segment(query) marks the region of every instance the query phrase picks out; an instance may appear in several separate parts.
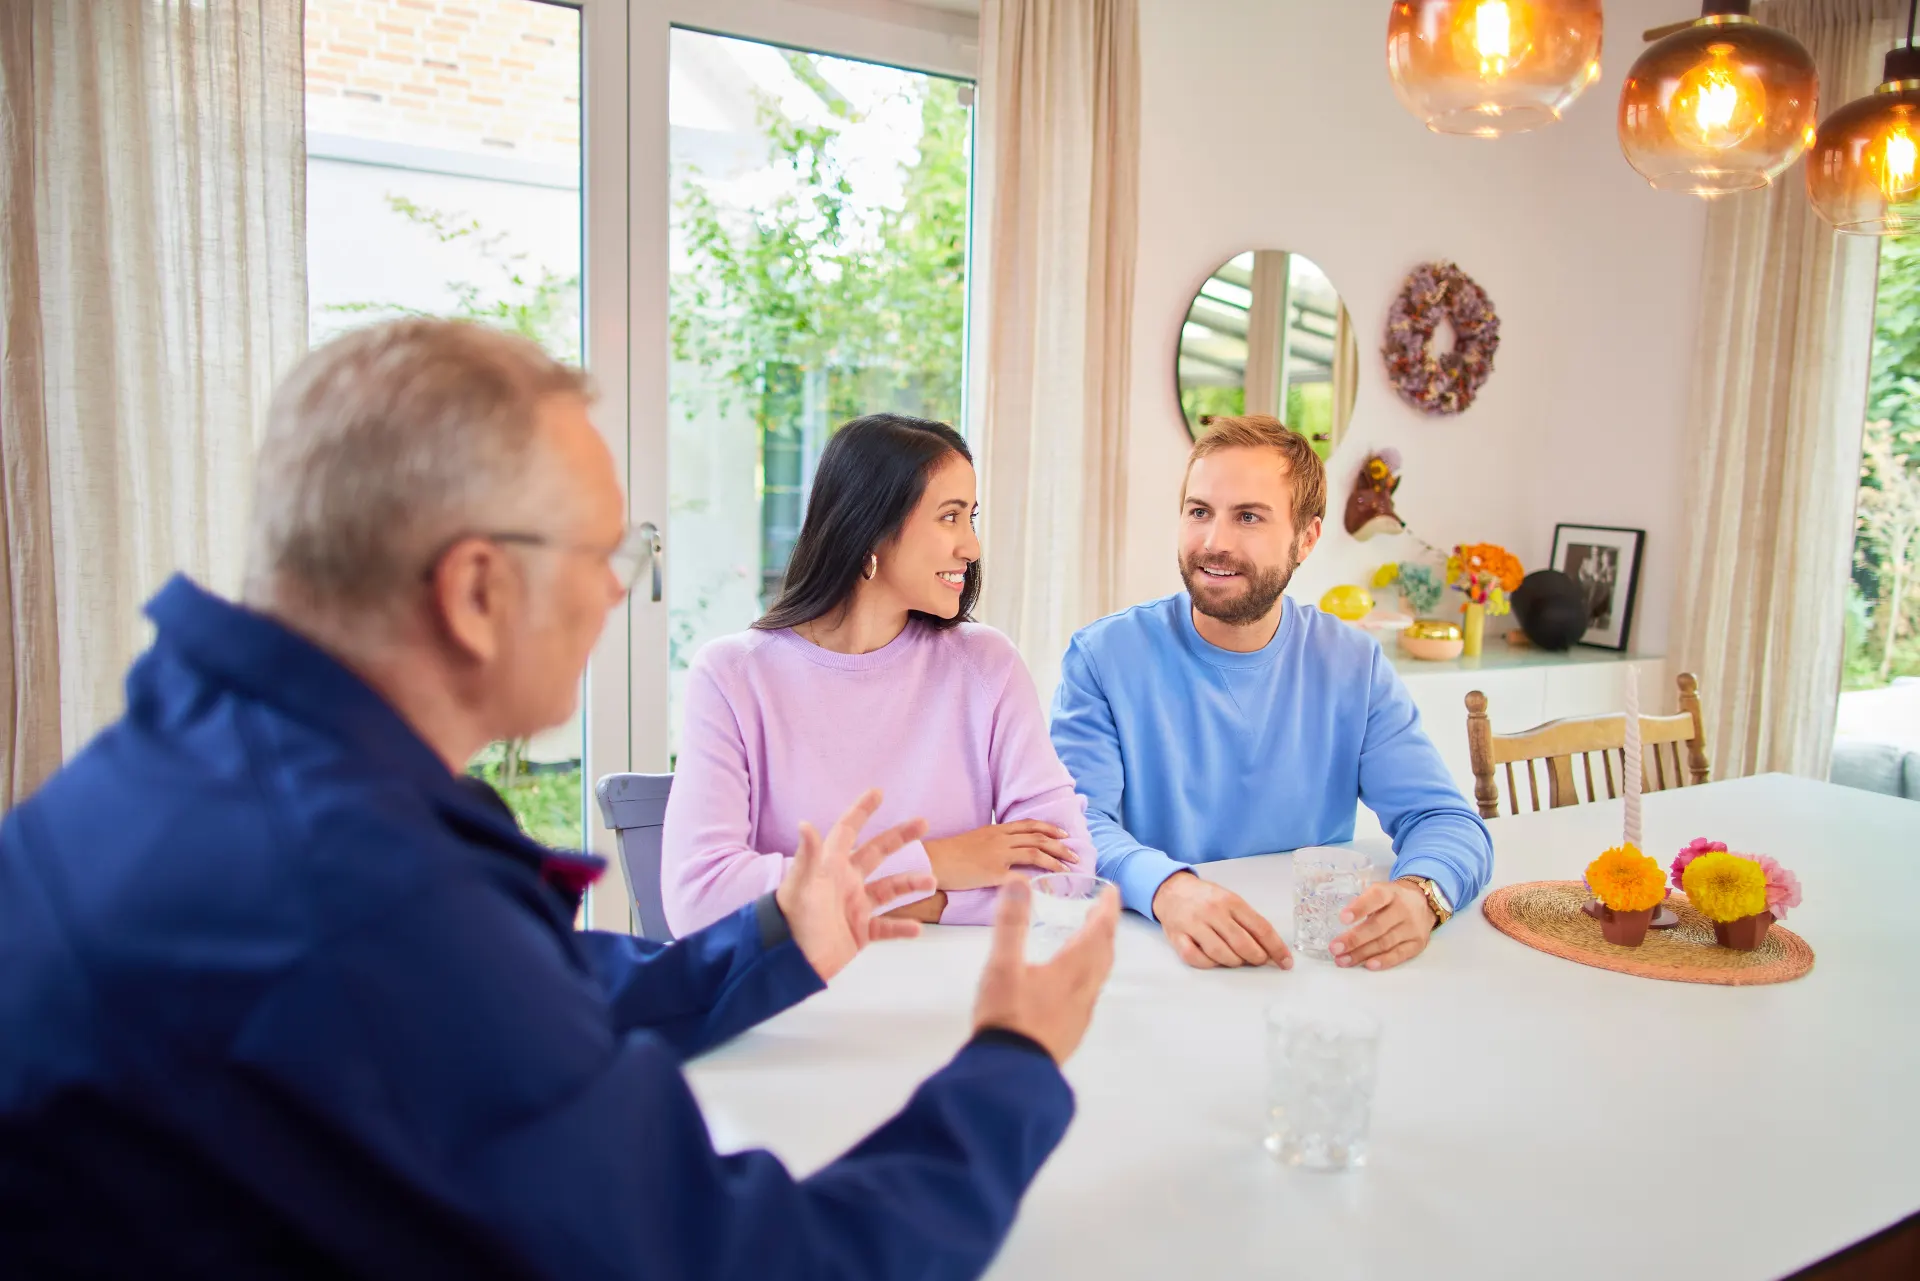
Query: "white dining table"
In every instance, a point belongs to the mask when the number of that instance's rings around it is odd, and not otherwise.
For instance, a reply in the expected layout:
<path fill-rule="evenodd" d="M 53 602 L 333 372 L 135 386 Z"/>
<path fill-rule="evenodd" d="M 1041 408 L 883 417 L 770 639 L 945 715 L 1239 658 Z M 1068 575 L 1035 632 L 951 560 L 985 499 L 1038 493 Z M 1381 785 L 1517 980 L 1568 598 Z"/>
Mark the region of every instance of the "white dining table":
<path fill-rule="evenodd" d="M 1154 924 L 1131 914 L 1122 920 L 1115 969 L 1086 1040 L 1067 1068 L 1079 1109 L 1066 1138 L 1038 1177 L 990 1277 L 1058 1281 L 1086 1278 L 1558 1278 L 1687 1277 L 1734 1281 L 1785 1276 L 1920 1211 L 1920 804 L 1776 774 L 1651 795 L 1645 801 L 1646 848 L 1663 862 L 1697 835 L 1776 857 L 1800 876 L 1806 900 L 1786 921 L 1817 953 L 1812 972 L 1787 984 L 1738 988 L 1657 981 L 1591 968 L 1533 950 L 1498 933 L 1472 903 L 1409 965 L 1376 974 L 1301 959 L 1293 970 L 1193 971 L 1179 962 Z M 769 1147 L 800 1174 L 819 1168 L 884 1120 L 964 1041 L 989 932 L 979 928 L 940 928 L 865 952 L 828 990 L 690 1066 L 690 1077 L 721 1148 Z M 1373 1013 L 1384 1026 L 1368 1166 L 1328 1175 L 1281 1166 L 1264 1152 L 1265 1008 L 1302 1001 L 1344 1003 Z M 1619 802 L 1497 819 L 1494 885 L 1579 877 L 1588 861 L 1621 838 Z M 1201 873 L 1239 892 L 1291 937 L 1291 857 L 1275 855 L 1202 866 Z"/>

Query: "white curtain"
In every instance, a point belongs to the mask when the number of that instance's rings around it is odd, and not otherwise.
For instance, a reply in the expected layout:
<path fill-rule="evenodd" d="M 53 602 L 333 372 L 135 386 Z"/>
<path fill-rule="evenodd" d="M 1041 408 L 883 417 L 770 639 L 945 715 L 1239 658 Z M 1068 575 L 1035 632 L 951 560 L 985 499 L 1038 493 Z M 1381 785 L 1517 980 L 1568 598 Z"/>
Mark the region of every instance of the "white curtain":
<path fill-rule="evenodd" d="M 1842 631 L 1871 343 L 1879 241 L 1837 234 L 1812 212 L 1801 163 L 1764 191 L 1717 201 L 1709 210 L 1686 492 L 1692 496 L 1686 548 L 1676 604 L 1676 658 L 1701 677 L 1715 777 L 1727 778 L 1774 770 L 1825 778 L 1831 751 L 1843 646 Z M 1805 44 L 1818 66 L 1822 116 L 1875 87 L 1892 35 L 1893 0 L 1783 0 L 1757 6 L 1755 17 L 1790 32 Z"/>
<path fill-rule="evenodd" d="M 1137 223 L 1140 74 L 1135 0 L 986 0 L 982 8 L 981 118 L 983 192 L 990 229 L 981 259 L 984 378 L 971 429 L 981 462 L 986 581 L 980 617 L 1010 634 L 1030 665 L 1043 698 L 1050 698 L 1066 644 L 1076 628 L 1120 607 L 1133 282 Z"/>
<path fill-rule="evenodd" d="M 120 711 L 122 675 L 148 635 L 140 605 L 177 568 L 225 591 L 239 587 L 253 443 L 272 385 L 306 345 L 302 0 L 6 0 L 0 68 L 0 202 L 8 221 L 0 242 L 0 321 L 4 329 L 5 521 L 9 532 L 7 673 L 12 713 L 5 770 L 8 803 Z"/>

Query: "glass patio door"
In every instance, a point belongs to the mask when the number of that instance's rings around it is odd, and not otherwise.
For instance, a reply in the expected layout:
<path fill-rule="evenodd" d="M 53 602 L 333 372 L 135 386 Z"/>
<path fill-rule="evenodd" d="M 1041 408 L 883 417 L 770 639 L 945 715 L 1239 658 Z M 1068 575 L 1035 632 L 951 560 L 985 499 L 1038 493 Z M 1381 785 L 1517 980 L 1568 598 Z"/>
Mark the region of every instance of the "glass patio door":
<path fill-rule="evenodd" d="M 589 668 L 585 701 L 585 788 L 609 772 L 667 773 L 677 752 L 677 677 L 705 641 L 748 627 L 777 587 L 800 522 L 813 464 L 837 423 L 864 411 L 891 409 L 960 422 L 976 20 L 969 12 L 865 0 L 583 0 L 586 359 L 601 395 L 596 417 L 626 475 L 630 520 L 655 523 L 664 546 L 660 599 L 647 576 L 607 629 Z M 627 929 L 631 898 L 617 863 L 590 901 L 592 925 Z M 596 811 L 588 814 L 589 841 L 599 853 L 616 853 Z"/>

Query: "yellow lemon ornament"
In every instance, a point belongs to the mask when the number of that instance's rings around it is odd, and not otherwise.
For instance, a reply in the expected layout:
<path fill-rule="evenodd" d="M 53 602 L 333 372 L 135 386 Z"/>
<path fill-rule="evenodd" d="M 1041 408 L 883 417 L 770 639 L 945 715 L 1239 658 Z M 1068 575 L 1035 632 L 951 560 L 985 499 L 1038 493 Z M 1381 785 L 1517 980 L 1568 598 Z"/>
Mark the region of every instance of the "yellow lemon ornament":
<path fill-rule="evenodd" d="M 1360 585 L 1346 584 L 1330 588 L 1319 601 L 1319 609 L 1349 623 L 1356 622 L 1365 617 L 1373 610 L 1374 602 L 1369 592 Z"/>

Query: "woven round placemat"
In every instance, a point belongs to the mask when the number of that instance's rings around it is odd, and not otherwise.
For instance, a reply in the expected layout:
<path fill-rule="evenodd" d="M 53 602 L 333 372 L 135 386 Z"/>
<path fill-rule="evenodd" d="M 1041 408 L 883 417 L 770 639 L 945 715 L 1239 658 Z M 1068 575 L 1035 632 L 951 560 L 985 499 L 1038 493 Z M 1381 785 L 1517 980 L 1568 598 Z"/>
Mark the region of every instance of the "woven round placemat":
<path fill-rule="evenodd" d="M 1812 969 L 1815 954 L 1802 938 L 1775 922 L 1759 948 L 1747 953 L 1715 944 L 1713 925 L 1676 892 L 1665 902 L 1681 918 L 1677 928 L 1649 933 L 1642 947 L 1628 948 L 1605 942 L 1598 922 L 1581 910 L 1592 895 L 1580 881 L 1543 881 L 1507 886 L 1492 892 L 1483 901 L 1483 914 L 1501 932 L 1537 950 L 1594 967 L 1654 979 L 1722 985 L 1764 985 L 1794 980 Z"/>

